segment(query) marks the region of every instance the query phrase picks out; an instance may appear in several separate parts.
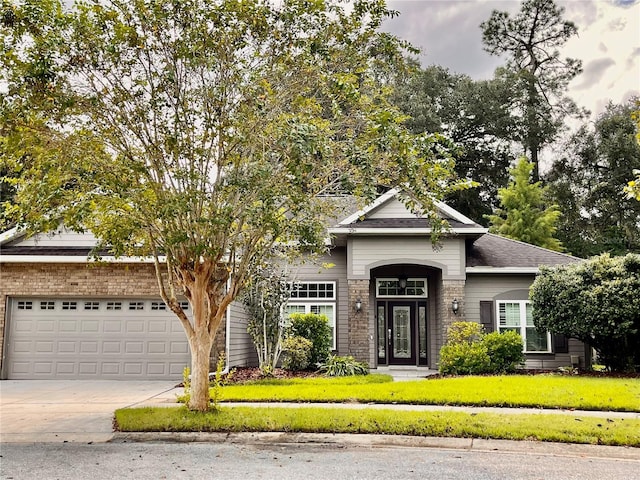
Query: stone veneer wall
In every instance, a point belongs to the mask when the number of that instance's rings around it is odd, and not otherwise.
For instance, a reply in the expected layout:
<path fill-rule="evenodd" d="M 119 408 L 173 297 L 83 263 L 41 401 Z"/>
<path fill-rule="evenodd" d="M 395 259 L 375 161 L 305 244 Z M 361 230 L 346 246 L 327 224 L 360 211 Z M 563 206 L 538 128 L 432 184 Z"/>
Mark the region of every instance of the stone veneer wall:
<path fill-rule="evenodd" d="M 348 333 L 348 354 L 354 356 L 357 361 L 370 363 L 372 354 L 371 349 L 371 337 L 369 317 L 369 302 L 370 298 L 369 287 L 369 280 L 348 280 L 348 300 L 349 304 Z M 362 301 L 362 308 L 360 312 L 356 312 L 354 306 L 357 300 Z"/>
<path fill-rule="evenodd" d="M 158 286 L 153 265 L 144 263 L 126 264 L 26 264 L 0 264 L 0 363 L 3 355 L 7 316 L 7 297 L 127 297 L 131 298 L 142 297 L 159 298 Z M 210 362 L 214 369 L 219 353 L 225 351 L 226 339 L 225 340 L 226 322 L 223 321 L 216 336 Z"/>
<path fill-rule="evenodd" d="M 445 342 L 449 326 L 454 322 L 465 321 L 465 280 L 443 280 L 438 297 L 437 310 L 437 317 L 440 321 L 438 328 L 435 357 L 436 359 L 436 365 L 439 361 L 439 351 Z M 451 307 L 454 299 L 458 299 L 459 307 L 458 313 L 454 314 Z M 431 368 L 436 368 L 435 365 Z"/>

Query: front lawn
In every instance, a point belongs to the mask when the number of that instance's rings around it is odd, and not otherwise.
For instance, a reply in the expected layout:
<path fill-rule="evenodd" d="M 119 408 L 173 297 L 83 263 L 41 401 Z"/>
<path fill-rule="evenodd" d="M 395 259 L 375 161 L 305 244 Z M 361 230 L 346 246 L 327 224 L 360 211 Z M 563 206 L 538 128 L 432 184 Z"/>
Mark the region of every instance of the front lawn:
<path fill-rule="evenodd" d="M 350 402 L 485 406 L 622 411 L 640 411 L 640 381 L 636 378 L 605 378 L 553 375 L 541 375 L 469 376 L 398 382 L 393 382 L 387 375 L 369 375 L 364 377 L 322 378 L 313 378 L 282 380 L 267 380 L 245 384 L 232 384 L 223 388 L 223 401 L 245 402 Z"/>
<path fill-rule="evenodd" d="M 613 419 L 544 414 L 513 414 L 509 415 L 485 413 L 400 411 L 388 409 L 347 409 L 308 407 L 290 408 L 222 407 L 217 412 L 201 413 L 191 412 L 185 407 L 168 408 L 164 407 L 147 407 L 117 410 L 115 414 L 117 429 L 126 432 L 248 432 L 262 431 L 277 432 L 358 433 L 523 440 L 531 440 L 608 445 L 624 445 L 640 447 L 640 419 Z"/>

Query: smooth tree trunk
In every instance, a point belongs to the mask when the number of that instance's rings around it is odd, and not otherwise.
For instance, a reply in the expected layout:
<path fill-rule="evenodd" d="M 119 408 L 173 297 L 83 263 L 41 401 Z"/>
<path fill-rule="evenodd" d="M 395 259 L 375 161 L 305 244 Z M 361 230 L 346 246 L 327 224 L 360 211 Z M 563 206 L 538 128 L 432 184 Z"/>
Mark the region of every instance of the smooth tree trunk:
<path fill-rule="evenodd" d="M 212 261 L 202 261 L 192 269 L 182 267 L 173 269 L 177 282 L 184 290 L 184 294 L 187 298 L 192 308 L 192 319 L 190 320 L 180 306 L 174 295 L 168 297 L 160 272 L 160 264 L 156 261 L 156 269 L 162 297 L 172 310 L 179 318 L 185 330 L 191 353 L 191 381 L 190 398 L 188 404 L 189 409 L 203 412 L 209 410 L 210 404 L 209 384 L 210 356 L 217 330 L 225 316 L 226 309 L 237 294 L 237 289 L 235 285 L 228 292 L 227 283 L 229 276 L 226 266 Z"/>
<path fill-rule="evenodd" d="M 209 381 L 210 359 L 210 354 L 214 340 L 208 335 L 196 335 L 193 340 L 189 340 L 192 358 L 190 399 L 188 405 L 189 409 L 199 411 L 207 411 L 210 406 Z"/>

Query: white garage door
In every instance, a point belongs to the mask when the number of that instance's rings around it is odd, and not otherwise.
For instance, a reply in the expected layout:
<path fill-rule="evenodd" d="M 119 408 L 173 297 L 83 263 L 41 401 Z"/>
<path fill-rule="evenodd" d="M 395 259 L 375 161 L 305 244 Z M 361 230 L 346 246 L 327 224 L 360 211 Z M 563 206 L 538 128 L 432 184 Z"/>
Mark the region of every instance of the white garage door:
<path fill-rule="evenodd" d="M 6 361 L 6 376 L 10 379 L 92 379 L 96 378 L 113 379 L 181 379 L 184 367 L 191 363 L 185 332 L 177 317 L 159 300 L 137 299 L 103 299 L 67 298 L 63 299 L 39 298 L 19 299 L 11 299 L 11 303 Z"/>

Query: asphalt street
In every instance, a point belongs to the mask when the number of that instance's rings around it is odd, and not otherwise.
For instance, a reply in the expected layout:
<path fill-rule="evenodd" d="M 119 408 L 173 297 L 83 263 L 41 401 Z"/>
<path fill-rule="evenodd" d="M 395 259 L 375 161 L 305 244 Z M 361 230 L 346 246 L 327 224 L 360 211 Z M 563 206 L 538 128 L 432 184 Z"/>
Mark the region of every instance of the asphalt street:
<path fill-rule="evenodd" d="M 627 480 L 636 478 L 640 469 L 640 460 L 626 459 L 611 459 L 572 455 L 460 450 L 436 448 L 394 447 L 368 447 L 338 444 L 257 444 L 148 442 L 142 443 L 123 442 L 90 444 L 69 442 L 61 443 L 3 444 L 1 448 L 1 478 L 8 480 L 25 480 L 62 479 L 66 480 L 137 479 L 276 479 L 280 480 L 299 479 L 374 479 L 397 480 L 423 479 L 456 480 L 576 479 L 585 480 Z"/>

